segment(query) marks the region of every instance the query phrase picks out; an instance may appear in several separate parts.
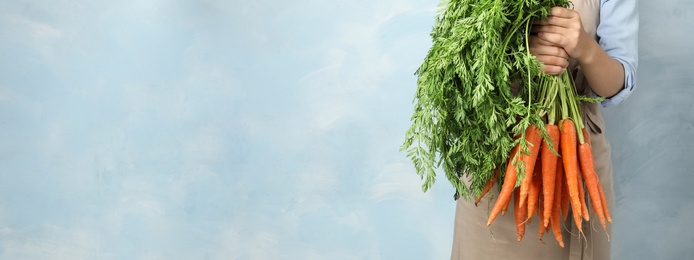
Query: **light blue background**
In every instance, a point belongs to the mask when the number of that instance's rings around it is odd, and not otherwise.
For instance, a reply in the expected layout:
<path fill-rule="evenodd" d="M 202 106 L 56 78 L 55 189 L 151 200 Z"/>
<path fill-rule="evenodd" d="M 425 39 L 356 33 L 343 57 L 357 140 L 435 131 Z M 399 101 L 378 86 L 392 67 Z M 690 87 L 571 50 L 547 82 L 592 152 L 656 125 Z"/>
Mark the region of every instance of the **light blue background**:
<path fill-rule="evenodd" d="M 375 1 L 0 1 L 0 259 L 446 259 L 450 255 L 454 210 L 453 189 L 443 178 L 426 194 L 420 191 L 420 182 L 405 154 L 398 151 L 411 115 L 415 81 L 413 74 L 431 45 L 430 34 L 438 1 L 393 0 Z M 607 121 L 607 133 L 612 142 L 617 201 L 613 239 L 613 259 L 686 259 L 694 249 L 694 229 L 689 221 L 694 215 L 693 189 L 694 77 L 691 25 L 694 21 L 694 4 L 687 0 L 641 1 L 641 58 L 637 93 L 621 105 L 603 110 Z"/>

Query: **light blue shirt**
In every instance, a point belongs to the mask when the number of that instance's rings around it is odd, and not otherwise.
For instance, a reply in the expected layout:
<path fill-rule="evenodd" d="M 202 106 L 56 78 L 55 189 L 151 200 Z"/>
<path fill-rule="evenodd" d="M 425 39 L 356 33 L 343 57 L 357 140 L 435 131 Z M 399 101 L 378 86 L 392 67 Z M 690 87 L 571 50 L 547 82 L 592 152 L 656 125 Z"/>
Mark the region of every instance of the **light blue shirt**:
<path fill-rule="evenodd" d="M 618 104 L 627 98 L 634 91 L 636 80 L 636 73 L 638 61 L 638 31 L 639 27 L 638 6 L 638 0 L 601 0 L 600 15 L 600 22 L 597 29 L 597 34 L 599 41 L 599 45 L 613 58 L 620 62 L 624 68 L 624 88 L 614 96 L 607 98 L 601 102 L 602 106 L 606 107 Z M 594 92 L 593 95 L 597 96 Z"/>

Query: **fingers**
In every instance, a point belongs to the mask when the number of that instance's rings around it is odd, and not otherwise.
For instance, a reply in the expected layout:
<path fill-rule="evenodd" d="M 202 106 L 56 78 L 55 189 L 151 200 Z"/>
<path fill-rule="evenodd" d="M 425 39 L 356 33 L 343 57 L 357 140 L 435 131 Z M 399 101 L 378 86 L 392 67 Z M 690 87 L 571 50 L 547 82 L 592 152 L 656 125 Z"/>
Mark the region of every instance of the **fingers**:
<path fill-rule="evenodd" d="M 536 56 L 537 60 L 541 62 L 545 66 L 541 66 L 541 70 L 550 75 L 557 75 L 563 73 L 564 69 L 568 67 L 569 64 L 568 60 L 560 57 L 547 55 L 540 55 Z"/>
<path fill-rule="evenodd" d="M 564 72 L 565 68 L 564 67 L 554 66 L 545 66 L 540 69 L 545 73 L 549 75 L 560 75 Z"/>
<path fill-rule="evenodd" d="M 563 23 L 558 23 L 561 25 L 554 25 L 559 20 L 568 20 L 566 19 L 549 17 L 551 18 L 547 20 L 552 24 L 540 25 L 534 25 L 531 30 L 532 33 L 537 33 L 537 36 L 541 39 L 550 42 L 555 45 L 566 47 L 571 43 L 572 39 L 578 37 L 577 31 L 583 29 L 573 29 L 573 23 L 569 22 Z"/>
<path fill-rule="evenodd" d="M 542 20 L 537 20 L 533 22 L 533 29 L 538 29 L 535 27 L 548 26 L 557 26 L 567 28 L 571 25 L 571 19 L 566 18 L 562 17 L 552 16 L 548 16 L 544 21 Z"/>
<path fill-rule="evenodd" d="M 538 26 L 533 26 L 532 32 L 537 33 L 538 38 L 555 45 L 563 47 L 569 54 L 579 40 L 581 29 L 575 30 L 558 26 L 546 25 L 540 25 Z"/>
<path fill-rule="evenodd" d="M 577 15 L 577 12 L 573 10 L 561 7 L 552 7 L 550 11 L 550 16 L 553 16 L 565 18 L 572 18 Z"/>
<path fill-rule="evenodd" d="M 567 28 L 574 28 L 581 25 L 580 22 L 580 15 L 576 11 L 569 9 L 557 7 L 552 8 L 550 13 L 544 21 L 540 20 L 533 21 L 533 25 L 550 25 L 562 27 Z"/>
<path fill-rule="evenodd" d="M 534 56 L 543 55 L 556 56 L 561 58 L 568 59 L 569 57 L 567 52 L 562 48 L 549 42 L 539 38 L 535 36 L 530 38 L 530 42 L 529 47 L 531 54 L 536 55 Z"/>
<path fill-rule="evenodd" d="M 564 33 L 571 28 L 565 27 L 561 25 L 547 24 L 544 25 L 535 25 L 531 28 L 531 32 L 536 33 L 544 32 L 559 33 Z"/>
<path fill-rule="evenodd" d="M 573 10 L 559 7 L 555 7 L 550 10 L 550 14 L 545 21 L 535 21 L 530 32 L 536 33 L 537 38 L 541 39 L 544 42 L 537 42 L 542 45 L 555 45 L 561 47 L 569 57 L 576 58 L 580 56 L 580 49 L 578 49 L 578 45 L 585 45 L 586 33 L 583 27 L 579 14 Z M 552 53 L 547 54 L 551 55 Z"/>
<path fill-rule="evenodd" d="M 539 38 L 554 45 L 563 46 L 561 47 L 569 46 L 570 40 L 565 34 L 556 33 L 548 32 L 539 32 L 537 36 Z"/>
<path fill-rule="evenodd" d="M 563 73 L 564 69 L 569 66 L 568 58 L 569 56 L 567 52 L 562 48 L 558 46 L 533 35 L 529 40 L 529 50 L 531 54 L 535 56 L 538 61 L 542 63 L 541 70 L 550 75 L 558 75 Z"/>

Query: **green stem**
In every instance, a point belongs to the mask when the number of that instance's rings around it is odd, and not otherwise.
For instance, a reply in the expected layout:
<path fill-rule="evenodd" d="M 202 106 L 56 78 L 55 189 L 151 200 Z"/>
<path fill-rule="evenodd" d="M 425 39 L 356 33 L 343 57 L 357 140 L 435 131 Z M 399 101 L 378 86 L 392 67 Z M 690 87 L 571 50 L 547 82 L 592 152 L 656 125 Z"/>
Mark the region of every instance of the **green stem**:
<path fill-rule="evenodd" d="M 566 70 L 562 76 L 562 77 L 565 88 L 568 91 L 567 96 L 568 94 L 567 100 L 569 112 L 569 117 L 573 119 L 580 145 L 584 143 L 584 137 L 582 131 L 583 125 L 580 108 L 580 102 L 577 97 L 577 94 L 573 86 L 573 82 Z"/>
<path fill-rule="evenodd" d="M 527 74 L 528 72 L 528 117 L 530 116 L 531 110 L 530 108 L 532 100 L 531 97 L 532 90 L 531 71 L 531 65 L 530 67 L 528 63 Z M 532 56 L 529 50 L 529 41 L 530 21 L 532 21 L 528 18 L 526 22 L 525 40 L 526 46 L 526 52 L 528 56 Z M 530 59 L 526 59 L 526 62 L 529 62 Z"/>
<path fill-rule="evenodd" d="M 547 79 L 544 75 L 540 75 L 539 84 L 540 89 L 540 93 L 537 100 L 541 102 L 541 106 L 546 108 L 548 105 L 547 101 L 548 101 L 547 95 L 548 87 Z M 538 113 L 540 117 L 544 116 L 546 114 L 546 110 L 545 109 L 541 109 Z"/>
<path fill-rule="evenodd" d="M 537 11 L 535 11 L 524 17 L 523 14 L 524 9 L 520 9 L 520 12 L 516 20 L 513 24 L 515 25 L 517 24 L 510 32 L 504 40 L 503 45 L 502 43 L 501 49 L 506 49 L 506 47 L 515 34 L 521 27 L 521 26 L 534 16 Z M 505 52 L 498 52 L 496 60 L 498 61 L 503 53 Z M 526 29 L 525 37 L 527 38 L 528 34 L 528 32 Z"/>
<path fill-rule="evenodd" d="M 559 87 L 557 86 L 558 82 L 558 76 L 554 76 L 550 78 L 552 84 L 548 84 L 549 91 L 549 95 L 546 98 L 548 101 L 546 106 L 548 111 L 548 122 L 551 126 L 556 124 L 556 114 L 557 106 L 555 101 L 556 101 L 558 93 Z"/>
<path fill-rule="evenodd" d="M 556 101 L 558 93 L 558 88 L 557 84 L 559 84 L 560 80 L 560 76 L 543 76 L 543 92 L 541 96 L 544 100 L 542 105 L 546 110 L 549 115 L 550 112 L 553 116 L 556 114 L 552 112 L 557 108 Z M 552 119 L 548 118 L 549 123 L 551 119 L 552 125 L 555 121 L 554 117 Z"/>
<path fill-rule="evenodd" d="M 565 84 L 560 84 L 564 82 L 563 81 L 557 86 L 560 90 L 560 100 L 561 114 L 561 118 L 564 119 L 568 119 L 569 117 L 569 111 L 567 105 L 566 88 Z"/>

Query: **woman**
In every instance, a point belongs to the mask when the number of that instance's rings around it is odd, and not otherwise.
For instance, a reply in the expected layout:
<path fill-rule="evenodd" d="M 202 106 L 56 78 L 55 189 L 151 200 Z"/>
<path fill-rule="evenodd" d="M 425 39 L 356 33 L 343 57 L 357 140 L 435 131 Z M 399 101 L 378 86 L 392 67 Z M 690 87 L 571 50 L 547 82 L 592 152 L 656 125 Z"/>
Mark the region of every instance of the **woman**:
<path fill-rule="evenodd" d="M 637 60 L 638 22 L 637 0 L 572 0 L 572 9 L 556 7 L 552 9 L 549 17 L 544 23 L 536 22 L 533 27 L 530 42 L 530 52 L 544 64 L 543 71 L 551 75 L 559 75 L 567 68 L 573 74 L 579 94 L 607 98 L 600 103 L 604 106 L 615 105 L 623 100 L 633 91 L 635 84 Z M 586 238 L 574 236 L 579 233 L 570 216 L 564 224 L 571 229 L 571 234 L 563 227 L 564 249 L 559 246 L 551 233 L 543 238 L 547 245 L 542 244 L 538 239 L 538 221 L 534 221 L 526 229 L 526 233 L 521 242 L 517 241 L 514 216 L 497 217 L 490 228 L 485 226 L 488 215 L 488 208 L 483 206 L 477 207 L 464 200 L 458 200 L 456 214 L 453 247 L 451 259 L 585 259 L 610 259 L 610 242 L 611 224 L 607 223 L 607 232 L 603 231 L 595 217 L 591 218 L 591 222 L 582 226 Z M 610 147 L 605 135 L 605 125 L 599 110 L 598 104 L 583 102 L 582 107 L 583 120 L 590 135 L 597 174 L 604 189 L 610 212 L 614 212 L 614 197 Z M 499 191 L 493 188 L 495 198 Z"/>

